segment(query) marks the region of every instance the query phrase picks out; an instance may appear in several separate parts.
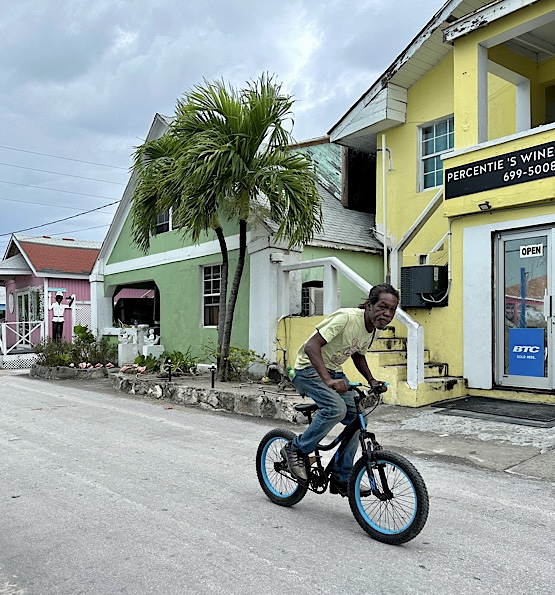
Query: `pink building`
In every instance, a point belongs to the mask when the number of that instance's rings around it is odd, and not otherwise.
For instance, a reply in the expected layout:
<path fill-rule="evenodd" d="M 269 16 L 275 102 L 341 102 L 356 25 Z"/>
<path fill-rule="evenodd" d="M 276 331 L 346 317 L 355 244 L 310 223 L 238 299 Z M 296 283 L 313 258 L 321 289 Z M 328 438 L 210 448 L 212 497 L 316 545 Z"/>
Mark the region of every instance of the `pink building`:
<path fill-rule="evenodd" d="M 6 316 L 2 328 L 1 354 L 28 349 L 42 338 L 52 337 L 53 310 L 48 306 L 55 301 L 56 292 L 62 293 L 62 304 L 70 305 L 70 296 L 75 296 L 73 303 L 64 312 L 64 318 L 62 338 L 68 341 L 72 340 L 74 325 L 79 324 L 90 326 L 90 314 L 91 310 L 89 277 L 102 245 L 98 242 L 82 241 L 65 238 L 41 237 L 14 234 L 9 241 L 4 258 L 0 263 L 0 283 L 6 287 Z"/>

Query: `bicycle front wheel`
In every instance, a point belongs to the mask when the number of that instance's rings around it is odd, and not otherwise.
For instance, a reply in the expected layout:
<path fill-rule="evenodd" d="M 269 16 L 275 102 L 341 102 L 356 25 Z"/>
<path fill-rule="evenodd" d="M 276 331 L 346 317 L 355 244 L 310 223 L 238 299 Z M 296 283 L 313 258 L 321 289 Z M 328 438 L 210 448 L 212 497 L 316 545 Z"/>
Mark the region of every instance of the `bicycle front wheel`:
<path fill-rule="evenodd" d="M 298 503 L 305 495 L 308 487 L 300 484 L 291 476 L 281 454 L 281 449 L 296 436 L 292 431 L 281 429 L 273 429 L 264 436 L 259 445 L 256 456 L 256 468 L 258 480 L 264 492 L 272 502 L 282 506 L 291 506 Z"/>
<path fill-rule="evenodd" d="M 378 450 L 375 454 L 376 461 L 370 462 L 371 476 L 369 478 L 365 458 L 359 459 L 353 468 L 349 484 L 349 501 L 352 512 L 360 526 L 374 539 L 387 544 L 397 545 L 410 541 L 420 533 L 424 526 L 428 517 L 429 503 L 428 493 L 423 479 L 414 466 L 404 457 L 396 453 Z"/>

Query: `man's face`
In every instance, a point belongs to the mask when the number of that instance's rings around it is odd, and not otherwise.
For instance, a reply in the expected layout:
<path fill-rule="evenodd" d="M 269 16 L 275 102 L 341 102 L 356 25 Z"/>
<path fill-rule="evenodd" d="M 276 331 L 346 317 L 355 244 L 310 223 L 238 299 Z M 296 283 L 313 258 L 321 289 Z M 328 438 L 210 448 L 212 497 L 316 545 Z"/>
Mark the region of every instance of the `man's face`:
<path fill-rule="evenodd" d="M 393 294 L 387 293 L 381 293 L 376 304 L 367 306 L 368 318 L 375 328 L 381 330 L 385 329 L 394 317 L 398 304 L 398 300 Z"/>

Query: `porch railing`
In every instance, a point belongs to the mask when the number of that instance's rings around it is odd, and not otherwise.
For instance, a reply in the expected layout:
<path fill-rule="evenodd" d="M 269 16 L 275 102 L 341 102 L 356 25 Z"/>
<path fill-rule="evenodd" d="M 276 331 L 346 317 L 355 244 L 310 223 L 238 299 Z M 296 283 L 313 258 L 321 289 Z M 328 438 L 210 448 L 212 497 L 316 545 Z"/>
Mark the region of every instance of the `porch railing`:
<path fill-rule="evenodd" d="M 7 355 L 12 352 L 26 348 L 31 349 L 44 338 L 44 325 L 43 321 L 32 321 L 28 322 L 6 322 L 1 324 L 1 332 L 0 355 Z"/>
<path fill-rule="evenodd" d="M 323 280 L 323 314 L 329 314 L 339 307 L 337 287 L 337 273 L 339 272 L 352 283 L 366 294 L 370 291 L 372 285 L 365 280 L 336 257 L 329 257 L 285 265 L 281 265 L 282 273 L 280 296 L 280 307 L 282 316 L 289 315 L 289 273 L 293 271 L 317 267 L 323 267 L 324 271 Z M 416 390 L 419 384 L 424 382 L 424 328 L 398 307 L 395 318 L 407 328 L 407 384 L 412 390 Z"/>

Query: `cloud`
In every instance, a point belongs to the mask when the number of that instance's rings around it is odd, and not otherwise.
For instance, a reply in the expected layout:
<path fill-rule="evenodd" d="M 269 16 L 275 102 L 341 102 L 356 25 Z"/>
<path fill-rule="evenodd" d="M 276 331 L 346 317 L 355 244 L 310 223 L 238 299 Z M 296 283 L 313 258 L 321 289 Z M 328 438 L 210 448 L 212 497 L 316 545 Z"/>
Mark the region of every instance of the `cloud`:
<path fill-rule="evenodd" d="M 86 0 L 20 0 L 4 6 L 0 32 L 2 40 L 0 116 L 3 124 L 2 145 L 12 149 L 0 149 L 0 162 L 126 183 L 128 171 L 47 157 L 51 155 L 128 168 L 133 148 L 142 141 L 156 112 L 172 115 L 178 97 L 203 80 L 223 79 L 237 87 L 265 72 L 275 74 L 284 91 L 296 97 L 294 136 L 299 140 L 324 135 L 376 80 L 440 6 L 440 0 L 362 0 L 354 4 L 345 0 L 284 0 L 278 3 L 255 0 Z M 4 209 L 0 233 L 59 219 L 70 208 L 101 206 L 106 198 L 120 198 L 123 187 L 64 176 L 0 167 L 0 204 Z M 109 223 L 109 216 L 97 215 L 46 228 L 53 233 Z M 102 239 L 107 227 L 75 235 L 87 239 Z M 25 200 L 60 205 L 29 209 L 16 202 Z M 14 185 L 14 181 L 61 190 L 53 191 Z M 14 147 L 44 155 L 13 151 Z M 92 193 L 102 198 L 81 196 Z"/>

